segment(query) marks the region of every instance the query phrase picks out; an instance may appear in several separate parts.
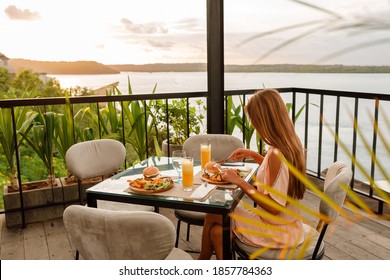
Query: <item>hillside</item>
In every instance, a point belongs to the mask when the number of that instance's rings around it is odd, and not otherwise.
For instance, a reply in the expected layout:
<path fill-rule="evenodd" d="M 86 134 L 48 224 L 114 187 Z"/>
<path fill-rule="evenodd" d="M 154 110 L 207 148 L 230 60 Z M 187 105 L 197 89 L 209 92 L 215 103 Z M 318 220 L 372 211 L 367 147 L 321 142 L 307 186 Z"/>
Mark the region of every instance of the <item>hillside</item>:
<path fill-rule="evenodd" d="M 225 65 L 225 72 L 281 72 L 285 73 L 289 72 L 294 73 L 390 73 L 390 66 L 358 66 L 336 65 L 314 65 L 306 64 L 308 65 L 290 64 L 266 64 L 264 65 Z M 183 63 L 181 64 L 148 64 L 138 65 L 132 64 L 110 65 L 106 65 L 111 68 L 123 72 L 203 72 L 207 71 L 207 63 Z"/>
<path fill-rule="evenodd" d="M 86 74 L 117 74 L 121 72 L 207 72 L 207 63 L 185 63 L 171 64 L 167 63 L 145 64 L 126 64 L 106 65 L 93 61 L 60 62 L 37 61 L 22 59 L 10 59 L 7 64 L 17 71 L 24 69 L 29 69 L 39 73 L 54 74 L 67 74 L 71 75 Z M 338 65 L 315 65 L 307 64 L 303 65 L 295 64 L 266 64 L 264 65 L 225 65 L 225 72 L 261 72 L 304 73 L 390 73 L 390 66 L 360 66 Z"/>
<path fill-rule="evenodd" d="M 11 59 L 7 62 L 16 72 L 26 69 L 31 70 L 38 73 L 55 74 L 112 74 L 116 74 L 120 72 L 113 69 L 103 64 L 93 61 L 62 62 L 57 62 L 37 61 L 22 59 Z"/>
<path fill-rule="evenodd" d="M 106 65 L 111 68 L 123 72 L 207 72 L 207 63 L 189 63 L 171 64 L 157 63 L 155 64 L 139 64 L 141 65 L 133 64 Z"/>

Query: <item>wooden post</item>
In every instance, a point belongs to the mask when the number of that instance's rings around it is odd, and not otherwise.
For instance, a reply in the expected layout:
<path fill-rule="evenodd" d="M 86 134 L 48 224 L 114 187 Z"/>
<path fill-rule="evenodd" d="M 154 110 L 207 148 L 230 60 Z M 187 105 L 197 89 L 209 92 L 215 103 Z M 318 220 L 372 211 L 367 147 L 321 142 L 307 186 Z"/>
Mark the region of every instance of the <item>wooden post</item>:
<path fill-rule="evenodd" d="M 207 0 L 207 54 L 208 88 L 207 111 L 207 132 L 216 134 L 219 133 L 224 133 L 224 31 L 223 4 L 223 0 Z"/>

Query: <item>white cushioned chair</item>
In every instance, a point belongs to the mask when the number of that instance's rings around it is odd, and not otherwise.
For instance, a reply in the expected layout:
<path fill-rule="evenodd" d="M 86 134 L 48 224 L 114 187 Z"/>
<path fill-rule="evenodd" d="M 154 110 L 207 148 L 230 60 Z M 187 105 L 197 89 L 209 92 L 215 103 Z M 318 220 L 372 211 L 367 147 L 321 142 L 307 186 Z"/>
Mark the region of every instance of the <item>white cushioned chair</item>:
<path fill-rule="evenodd" d="M 319 206 L 319 212 L 329 218 L 327 221 L 319 220 L 316 228 L 306 224 L 303 224 L 305 241 L 299 246 L 292 248 L 288 248 L 286 252 L 283 252 L 284 258 L 289 259 L 323 259 L 325 252 L 325 245 L 323 239 L 325 235 L 328 225 L 338 217 L 338 211 L 321 199 Z M 342 206 L 346 196 L 346 190 L 340 186 L 343 184 L 349 187 L 352 177 L 352 171 L 344 162 L 335 162 L 329 168 L 325 178 L 323 192 L 339 206 Z M 233 251 L 242 259 L 247 259 L 261 248 L 248 245 L 235 238 L 233 241 Z M 264 251 L 254 259 L 272 260 L 281 259 L 283 249 L 264 249 Z"/>
<path fill-rule="evenodd" d="M 194 160 L 200 160 L 200 143 L 211 143 L 211 159 L 215 161 L 227 159 L 233 151 L 239 148 L 244 148 L 243 142 L 238 138 L 234 136 L 225 134 L 201 134 L 192 136 L 185 140 L 183 147 L 187 154 L 191 155 L 194 154 Z M 205 213 L 201 212 L 192 211 L 184 210 L 179 210 L 177 209 L 173 212 L 178 220 L 177 227 L 177 233 L 176 242 L 175 246 L 178 247 L 180 232 L 181 221 L 187 223 L 187 233 L 186 240 L 189 241 L 190 229 L 191 225 L 203 226 L 204 222 Z"/>
<path fill-rule="evenodd" d="M 82 142 L 72 145 L 68 150 L 65 157 L 68 171 L 76 177 L 78 182 L 80 205 L 83 203 L 82 184 L 82 180 L 101 176 L 114 174 L 118 170 L 125 160 L 126 154 L 125 148 L 121 142 L 113 139 L 97 139 L 99 140 L 94 140 Z M 110 210 L 133 210 L 154 211 L 155 207 L 147 206 L 115 202 L 99 201 L 98 199 L 98 208 L 104 208 Z"/>
<path fill-rule="evenodd" d="M 157 213 L 146 211 L 115 211 L 86 207 L 78 205 L 71 205 L 65 209 L 63 216 L 64 225 L 69 237 L 71 243 L 80 254 L 83 259 L 88 260 L 162 260 L 166 259 L 177 260 L 191 260 L 192 258 L 188 253 L 174 247 L 175 237 L 175 227 L 169 219 L 162 215 Z"/>

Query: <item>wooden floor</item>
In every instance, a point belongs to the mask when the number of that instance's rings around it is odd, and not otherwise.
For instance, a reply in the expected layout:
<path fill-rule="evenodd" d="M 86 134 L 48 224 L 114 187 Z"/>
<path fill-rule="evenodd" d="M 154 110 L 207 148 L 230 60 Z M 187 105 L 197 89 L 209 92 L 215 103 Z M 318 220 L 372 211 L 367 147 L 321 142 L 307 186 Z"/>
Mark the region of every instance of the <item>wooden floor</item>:
<path fill-rule="evenodd" d="M 1 242 L 0 255 L 0 260 L 69 260 L 73 259 L 74 252 L 65 231 L 61 218 L 47 221 L 28 224 L 26 228 L 23 229 L 19 227 L 9 228 L 5 227 L 5 217 L 3 213 L 0 217 L 0 238 Z M 390 260 L 390 221 L 382 218 L 363 218 L 359 221 L 352 222 L 343 217 L 338 217 L 328 230 L 327 234 L 325 238 L 326 246 L 325 259 L 338 260 L 347 260 L 351 259 L 364 260 L 376 260 L 381 259 Z M 193 251 L 199 251 L 200 245 L 200 240 L 202 227 L 192 226 L 191 231 L 190 242 L 184 241 L 186 226 L 183 225 L 179 247 L 186 250 Z M 318 197 L 307 191 L 303 203 L 315 209 L 318 207 Z M 176 226 L 176 220 L 171 209 L 160 209 L 160 213 L 170 218 Z M 192 253 L 193 258 L 197 257 L 197 253 Z M 347 213 L 351 213 L 347 208 Z"/>

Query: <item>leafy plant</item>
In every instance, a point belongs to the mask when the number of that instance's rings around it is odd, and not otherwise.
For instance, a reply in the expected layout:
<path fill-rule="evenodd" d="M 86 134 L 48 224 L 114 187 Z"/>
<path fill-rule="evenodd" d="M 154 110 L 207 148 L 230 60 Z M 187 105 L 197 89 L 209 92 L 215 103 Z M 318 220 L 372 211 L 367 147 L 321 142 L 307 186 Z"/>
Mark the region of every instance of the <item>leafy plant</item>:
<path fill-rule="evenodd" d="M 58 151 L 61 155 L 64 160 L 66 153 L 70 147 L 76 143 L 73 127 L 73 118 L 70 101 L 69 100 L 68 95 L 66 95 L 66 103 L 64 107 L 64 113 L 58 113 L 56 118 L 55 133 L 55 139 L 56 147 Z"/>
<path fill-rule="evenodd" d="M 51 187 L 54 186 L 54 181 L 53 154 L 54 150 L 55 136 L 56 114 L 53 112 L 48 112 L 44 113 L 40 113 L 36 116 L 35 120 L 35 124 L 32 124 L 31 133 L 26 133 L 20 132 L 20 134 L 23 138 L 35 152 L 43 162 L 45 166 L 49 176 L 49 184 Z"/>
<path fill-rule="evenodd" d="M 308 20 L 296 24 L 292 24 L 261 32 L 244 40 L 238 44 L 240 46 L 261 38 L 290 30 L 295 30 L 290 37 L 283 36 L 284 40 L 267 50 L 254 61 L 254 64 L 258 64 L 266 58 L 280 50 L 320 32 L 334 32 L 332 33 L 347 31 L 356 38 L 363 37 L 363 39 L 372 37 L 366 34 L 374 35 L 376 33 L 386 34 L 385 32 L 389 30 L 389 24 L 386 18 L 366 12 L 366 8 L 361 10 L 365 13 L 357 14 L 352 17 L 337 10 L 331 10 L 319 5 L 316 1 L 305 1 L 289 0 L 296 4 L 301 5 L 319 12 L 323 13 L 325 17 L 314 20 Z M 314 64 L 322 64 L 326 61 L 348 54 L 352 52 L 384 44 L 388 44 L 390 40 L 387 36 L 376 39 L 370 39 L 341 48 L 325 55 L 314 62 Z"/>
<path fill-rule="evenodd" d="M 228 109 L 226 113 L 228 114 L 228 133 L 231 134 L 233 133 L 235 126 L 239 129 L 241 133 L 244 133 L 244 137 L 246 145 L 246 148 L 250 149 L 251 140 L 255 132 L 255 130 L 246 117 L 243 110 L 244 106 L 243 100 L 241 96 L 239 98 L 239 104 L 236 106 L 233 101 L 232 96 L 229 96 L 227 101 L 228 103 Z M 257 141 L 257 145 L 259 149 L 259 141 Z"/>
<path fill-rule="evenodd" d="M 149 109 L 153 102 L 151 99 L 149 102 L 135 101 L 125 101 L 121 103 L 122 108 L 121 113 L 128 122 L 129 128 L 130 129 L 126 129 L 126 134 L 125 141 L 131 145 L 138 157 L 138 160 L 141 161 L 145 159 L 150 148 L 154 147 L 156 155 L 162 155 L 158 144 L 156 140 L 156 128 L 154 118 Z M 130 78 L 128 78 L 128 94 L 133 94 L 130 81 Z M 122 93 L 115 87 L 117 94 L 121 95 Z M 156 84 L 151 94 L 154 94 L 156 89 Z"/>
<path fill-rule="evenodd" d="M 157 100 L 152 104 L 151 109 L 156 119 L 158 130 L 163 133 L 169 134 L 169 143 L 172 144 L 182 145 L 188 136 L 202 133 L 204 115 L 202 114 L 202 110 L 206 109 L 203 103 L 200 99 L 196 100 L 196 105 L 187 104 L 188 101 L 185 97 L 180 99 L 173 100 L 167 105 L 163 100 Z M 168 131 L 166 122 L 168 121 L 169 127 L 169 131 Z M 188 117 L 188 123 L 187 120 L 187 115 Z"/>
<path fill-rule="evenodd" d="M 3 150 L 3 152 L 7 160 L 8 166 L 8 177 L 11 183 L 11 187 L 13 190 L 17 190 L 18 186 L 16 174 L 17 172 L 16 168 L 15 147 L 11 109 L 7 108 L 0 108 L 0 140 Z M 14 115 L 16 127 L 16 131 L 20 133 L 27 132 L 31 123 L 38 114 L 27 107 L 14 107 Z M 23 93 L 22 97 L 28 97 L 33 93 L 27 90 Z M 17 145 L 20 146 L 20 140 Z"/>

